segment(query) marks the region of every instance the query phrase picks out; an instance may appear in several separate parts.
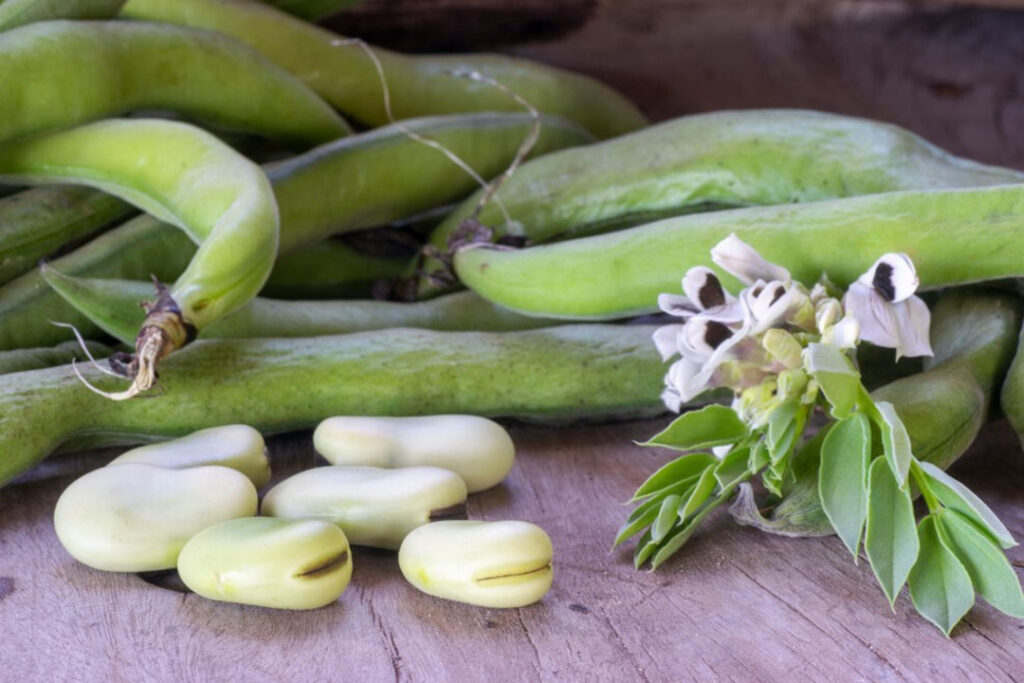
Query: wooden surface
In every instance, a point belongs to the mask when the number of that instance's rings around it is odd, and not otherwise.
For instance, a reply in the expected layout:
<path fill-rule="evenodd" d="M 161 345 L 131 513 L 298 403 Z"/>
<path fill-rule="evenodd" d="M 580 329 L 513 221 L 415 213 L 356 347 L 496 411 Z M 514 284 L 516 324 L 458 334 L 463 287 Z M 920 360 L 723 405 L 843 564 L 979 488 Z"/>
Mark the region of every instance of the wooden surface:
<path fill-rule="evenodd" d="M 97 572 L 75 563 L 59 546 L 50 523 L 53 504 L 74 473 L 101 463 L 96 457 L 67 457 L 36 473 L 49 477 L 0 490 L 4 513 L 0 521 L 0 680 L 22 681 L 431 680 L 771 680 L 1019 680 L 1024 670 L 1024 625 L 983 605 L 972 611 L 950 641 L 914 614 L 905 593 L 891 613 L 865 562 L 856 567 L 837 539 L 785 539 L 735 525 L 725 513 L 714 518 L 679 555 L 655 573 L 633 571 L 628 550 L 609 554 L 608 544 L 627 509 L 620 503 L 669 454 L 630 445 L 661 427 L 665 420 L 562 429 L 516 426 L 511 430 L 520 455 L 509 479 L 498 488 L 472 497 L 469 508 L 472 519 L 529 519 L 549 531 L 555 547 L 555 583 L 541 604 L 517 610 L 490 610 L 446 602 L 417 592 L 403 581 L 393 553 L 356 549 L 353 581 L 339 603 L 313 612 L 292 613 L 218 603 L 154 586 L 136 576 Z M 1024 456 L 1006 425 L 995 425 L 954 471 L 996 509 L 1018 538 L 1024 538 Z M 314 462 L 308 433 L 277 439 L 272 446 L 276 479 Z M 1019 546 L 1009 552 L 1021 573 L 1024 553 Z"/>
<path fill-rule="evenodd" d="M 862 0 L 839 0 L 832 2 L 707 3 L 694 6 L 673 0 L 607 1 L 582 28 L 554 42 L 539 42 L 508 49 L 513 53 L 584 71 L 612 84 L 640 103 L 654 119 L 729 108 L 790 107 L 818 109 L 874 118 L 902 125 L 953 151 L 986 162 L 1024 168 L 1024 12 L 946 6 L 917 8 L 904 3 Z"/>

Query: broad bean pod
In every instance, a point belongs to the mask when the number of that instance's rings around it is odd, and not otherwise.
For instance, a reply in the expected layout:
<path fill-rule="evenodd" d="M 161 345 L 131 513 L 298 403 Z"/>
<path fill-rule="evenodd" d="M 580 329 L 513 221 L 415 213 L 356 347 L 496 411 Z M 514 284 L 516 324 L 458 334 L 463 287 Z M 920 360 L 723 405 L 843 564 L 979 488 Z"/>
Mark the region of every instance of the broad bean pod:
<path fill-rule="evenodd" d="M 153 276 L 164 282 L 174 281 L 183 272 L 197 249 L 185 233 L 148 215 L 142 215 L 97 237 L 85 245 L 52 261 L 52 265 L 63 272 L 92 277 L 104 277 L 144 280 Z M 95 338 L 102 333 L 90 320 L 71 306 L 47 284 L 38 270 L 33 270 L 0 287 L 0 351 L 55 345 L 70 338 L 68 330 L 52 325 L 50 320 L 74 325 L 87 338 Z M 150 290 L 147 300 L 153 298 Z"/>
<path fill-rule="evenodd" d="M 680 277 L 690 266 L 709 265 L 708 252 L 720 241 L 734 232 L 769 261 L 787 267 L 796 281 L 815 282 L 823 272 L 842 287 L 852 282 L 884 252 L 905 252 L 912 258 L 924 289 L 1024 275 L 1024 243 L 1019 236 L 1024 216 L 1024 184 L 970 189 L 897 192 L 786 206 L 746 208 L 673 218 L 609 234 L 518 250 L 476 246 L 455 254 L 455 269 L 462 283 L 493 302 L 526 314 L 571 319 L 609 319 L 655 311 L 658 293 L 678 291 Z M 720 271 L 725 286 L 738 288 L 736 279 Z"/>
<path fill-rule="evenodd" d="M 96 238 L 93 242 L 51 262 L 50 266 L 59 272 L 99 278 L 109 277 L 141 282 L 152 275 L 163 281 L 173 281 L 184 271 L 195 252 L 195 246 L 184 233 L 147 215 L 143 215 Z M 368 257 L 332 240 L 299 248 L 279 258 L 263 291 L 284 298 L 291 296 L 324 299 L 352 296 L 368 297 L 376 278 L 393 276 L 406 262 Z M 73 325 L 87 338 L 98 338 L 103 331 L 47 284 L 39 270 L 34 270 L 0 287 L 0 351 L 27 348 L 52 346 L 68 338 L 68 330 L 52 325 L 51 320 Z M 341 323 L 340 315 L 355 315 L 351 324 L 359 325 L 359 320 L 397 320 L 381 312 L 392 311 L 410 326 L 423 327 L 434 315 L 428 312 L 452 307 L 451 315 L 465 315 L 467 321 L 477 320 L 472 313 L 453 301 L 407 311 L 390 306 L 371 306 L 367 312 L 357 304 L 349 311 L 332 314 L 325 310 L 316 313 L 328 317 L 321 324 L 329 326 L 331 318 Z M 152 288 L 148 285 L 144 296 L 133 300 L 128 307 L 132 312 L 138 312 L 138 302 L 152 298 Z M 470 308 L 500 310 L 476 298 Z M 543 326 L 539 324 L 526 324 L 526 317 L 499 313 L 499 317 L 510 319 L 522 318 L 524 326 Z M 259 323 L 261 329 L 272 328 L 275 323 L 273 317 Z M 331 333 L 351 331 L 351 325 L 345 322 L 345 327 Z M 108 310 L 111 315 L 126 316 L 127 312 Z M 240 323 L 232 321 L 224 330 Z M 304 277 L 303 263 L 308 263 Z"/>
<path fill-rule="evenodd" d="M 46 186 L 29 189 L 0 200 L 0 285 L 32 269 L 40 259 L 89 237 L 104 227 L 129 215 L 133 211 L 130 205 L 110 195 L 87 188 L 71 186 Z"/>
<path fill-rule="evenodd" d="M 0 32 L 27 24 L 56 19 L 108 19 L 116 16 L 124 4 L 126 0 L 1 0 L 0 5 Z"/>
<path fill-rule="evenodd" d="M 68 366 L 0 376 L 0 485 L 35 464 L 63 443 L 88 436 L 91 446 L 138 443 L 169 438 L 212 426 L 244 422 L 266 434 L 308 428 L 333 415 L 411 415 L 457 413 L 549 420 L 650 416 L 662 412 L 663 365 L 650 340 L 653 326 L 573 325 L 540 330 L 508 333 L 446 332 L 400 329 L 317 338 L 200 341 L 167 359 L 160 395 L 148 400 L 111 402 L 88 391 Z M 82 374 L 99 388 L 109 388 L 115 380 L 85 366 Z"/>
<path fill-rule="evenodd" d="M 411 137 L 411 133 L 434 141 L 459 157 L 482 178 L 492 178 L 507 169 L 535 120 L 524 113 L 486 113 L 426 118 L 403 122 L 325 144 L 306 153 L 265 167 L 281 210 L 281 253 L 337 233 L 386 223 L 462 198 L 478 186 L 475 179 L 443 153 Z M 562 118 L 542 116 L 540 135 L 530 154 L 537 155 L 593 140 L 584 130 Z"/>
<path fill-rule="evenodd" d="M 369 254 L 348 244 L 341 239 L 330 239 L 299 247 L 279 255 L 272 272 L 261 293 L 267 297 L 283 299 L 325 299 L 370 298 L 378 281 L 400 277 L 406 270 L 413 255 L 395 256 Z"/>
<path fill-rule="evenodd" d="M 609 231 L 672 216 L 714 208 L 797 203 L 895 191 L 975 187 L 1024 182 L 1024 173 L 969 161 L 952 155 L 908 131 L 893 125 L 830 113 L 796 110 L 752 110 L 719 112 L 682 117 L 608 141 L 551 154 L 524 164 L 496 193 L 515 222 L 508 226 L 494 200 L 481 209 L 475 220 L 489 227 L 495 240 L 506 236 L 533 244 Z M 480 192 L 468 199 L 435 229 L 428 241 L 434 249 L 444 252 L 464 221 L 476 214 L 482 196 Z M 448 274 L 440 261 L 426 258 L 419 268 L 428 275 L 440 269 L 442 277 Z M 426 276 L 420 280 L 420 297 L 438 292 L 440 284 Z"/>
<path fill-rule="evenodd" d="M 181 27 L 125 22 L 54 21 L 34 24 L 0 34 L 0 80 L 6 89 L 0 101 L 0 141 L 119 115 L 134 110 L 167 109 L 214 126 L 251 133 L 281 141 L 311 146 L 345 135 L 350 131 L 344 121 L 310 89 L 250 48 L 223 36 Z"/>
<path fill-rule="evenodd" d="M 85 360 L 85 356 L 77 341 L 65 342 L 53 347 L 30 348 L 5 351 L 0 351 L 0 374 L 26 371 L 66 364 L 74 359 Z M 111 350 L 106 346 L 97 342 L 87 341 L 86 346 L 90 354 L 97 358 L 103 358 L 111 354 Z"/>
<path fill-rule="evenodd" d="M 519 111 L 522 106 L 498 88 L 457 76 L 453 72 L 476 72 L 502 83 L 543 113 L 559 115 L 577 122 L 599 138 L 612 137 L 644 126 L 647 119 L 626 99 L 610 88 L 588 77 L 524 60 L 495 55 L 411 56 L 372 47 L 383 70 L 395 119 L 428 115 L 472 111 Z M 369 127 L 390 123 L 385 110 L 381 80 L 374 64 L 360 45 L 268 6 L 243 0 L 129 0 L 121 14 L 129 18 L 188 25 L 222 32 L 245 42 L 295 75 L 342 112 Z"/>
<path fill-rule="evenodd" d="M 560 321 L 521 315 L 501 308 L 469 292 L 458 292 L 428 301 L 413 303 L 367 300 L 313 301 L 285 301 L 257 297 L 241 309 L 203 329 L 199 334 L 200 339 L 259 338 L 266 337 L 312 337 L 402 327 L 451 331 L 484 331 L 495 332 L 534 329 L 557 325 Z M 63 274 L 50 267 L 43 267 L 42 277 L 78 311 L 86 315 L 94 325 L 126 344 L 132 343 L 146 315 L 137 304 L 151 294 L 152 287 L 143 282 L 78 278 Z"/>
<path fill-rule="evenodd" d="M 440 142 L 460 155 L 478 173 L 486 177 L 500 173 L 514 157 L 533 120 L 528 115 L 487 113 L 420 119 L 335 141 L 302 155 L 267 167 L 281 214 L 279 253 L 292 250 L 337 232 L 353 230 L 400 218 L 467 194 L 474 186 L 474 180 L 442 153 L 408 137 L 406 129 Z M 0 349 L 8 343 L 5 337 L 14 336 L 22 347 L 52 344 L 68 336 L 54 336 L 47 319 L 81 323 L 81 316 L 54 317 L 53 301 L 44 318 L 42 308 L 25 307 L 24 295 L 18 298 L 23 314 L 18 329 L 6 330 L 10 317 L 3 312 L 5 295 L 0 291 Z M 586 133 L 574 125 L 557 118 L 543 116 L 541 133 L 533 153 L 540 153 L 589 140 Z M 134 261 L 121 267 L 134 273 L 130 275 L 109 274 L 130 279 L 148 277 L 147 266 L 155 273 L 170 270 L 164 260 L 180 258 L 182 247 L 167 247 L 165 254 L 159 248 L 145 253 L 125 251 L 124 258 Z M 44 297 L 36 289 L 38 278 L 27 278 L 36 297 Z M 144 224 L 138 223 L 132 239 L 141 240 Z M 104 249 L 113 249 L 114 239 L 105 235 Z M 54 264 L 68 274 L 90 274 Z M 160 231 L 159 223 L 149 220 L 149 231 Z M 171 238 L 148 237 L 152 245 Z M 108 315 L 120 315 L 112 307 Z M 89 245 L 78 251 L 92 251 Z"/>
<path fill-rule="evenodd" d="M 268 168 L 275 187 L 283 187 L 277 199 L 282 219 L 279 253 L 290 252 L 318 236 L 358 229 L 402 218 L 471 192 L 475 181 L 438 151 L 410 138 L 400 127 L 393 126 L 339 140 Z M 180 231 L 145 215 L 54 262 L 54 266 L 67 274 L 144 280 L 152 274 L 164 282 L 178 278 L 194 253 L 194 246 Z M 405 129 L 441 142 L 461 155 L 464 161 L 484 177 L 500 173 L 514 157 L 533 120 L 525 114 L 484 113 L 446 117 L 432 117 L 402 122 Z M 51 345 L 67 339 L 67 333 L 49 324 L 49 319 L 76 324 L 87 337 L 99 330 L 50 290 L 37 273 L 29 273 L 0 289 L 0 349 Z M 543 117 L 541 133 L 533 152 L 540 153 L 590 140 L 585 132 L 557 118 Z M 309 251 L 282 259 L 279 274 L 267 281 L 275 295 L 301 290 L 301 262 L 309 257 Z M 336 265 L 358 278 L 367 277 L 351 266 L 357 258 L 351 254 Z M 325 275 L 312 263 L 308 271 L 312 287 Z M 331 286 L 345 287 L 344 273 L 328 276 Z"/>
<path fill-rule="evenodd" d="M 258 292 L 269 275 L 278 250 L 278 212 L 273 192 L 262 170 L 210 134 L 192 126 L 170 121 L 138 119 L 105 121 L 13 142 L 0 147 L 0 176 L 30 183 L 80 182 L 117 195 L 162 220 L 182 228 L 200 247 L 171 290 L 162 290 L 156 302 L 148 307 L 146 319 L 136 342 L 136 352 L 128 373 L 133 379 L 131 388 L 116 398 L 128 398 L 153 386 L 156 362 L 189 342 L 197 330 L 241 307 Z"/>
<path fill-rule="evenodd" d="M 1014 430 L 1024 443 L 1024 328 L 1020 332 L 1018 345 L 1000 394 L 1000 403 L 1003 413 Z"/>
<path fill-rule="evenodd" d="M 1014 353 L 1014 346 L 1024 310 L 1024 301 L 1009 293 L 976 289 L 953 291 L 943 295 L 932 311 L 931 339 L 935 356 L 927 360 L 924 372 L 902 378 L 876 389 L 872 394 L 875 400 L 893 403 L 908 432 L 916 458 L 946 469 L 965 453 L 990 415 L 992 405 Z M 801 463 L 797 481 L 777 507 L 770 521 L 754 515 L 748 507 L 744 509 L 743 519 L 767 531 L 796 536 L 833 534 L 832 527 L 821 508 L 818 492 L 817 453 L 812 461 Z"/>

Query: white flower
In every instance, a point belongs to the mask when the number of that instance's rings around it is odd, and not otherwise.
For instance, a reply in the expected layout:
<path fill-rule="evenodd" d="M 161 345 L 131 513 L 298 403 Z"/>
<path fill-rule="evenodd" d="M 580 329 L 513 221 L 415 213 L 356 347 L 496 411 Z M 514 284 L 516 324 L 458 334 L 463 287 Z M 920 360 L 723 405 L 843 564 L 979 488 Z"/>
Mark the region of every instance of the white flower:
<path fill-rule="evenodd" d="M 710 268 L 698 266 L 689 269 L 682 281 L 683 295 L 662 293 L 658 296 L 658 307 L 667 314 L 686 319 L 701 313 L 721 322 L 734 323 L 742 320 L 742 313 L 735 297 L 725 290 L 717 276 Z"/>
<path fill-rule="evenodd" d="M 671 365 L 665 379 L 666 388 L 662 393 L 661 397 L 668 408 L 674 412 L 679 412 L 683 403 L 690 401 L 702 391 L 705 386 L 694 380 L 702 368 L 701 364 L 682 358 Z"/>
<path fill-rule="evenodd" d="M 702 358 L 709 357 L 717 343 L 711 342 L 724 338 L 724 333 L 732 329 L 728 326 L 743 322 L 743 310 L 738 300 L 723 288 L 716 274 L 707 267 L 698 266 L 689 269 L 682 281 L 683 295 L 663 293 L 659 295 L 658 302 L 659 308 L 666 313 L 683 319 L 685 324 L 674 324 L 661 327 L 653 335 L 653 340 L 663 360 L 666 361 L 676 354 L 691 355 L 695 353 Z M 692 329 L 689 323 L 697 321 Z"/>
<path fill-rule="evenodd" d="M 860 338 L 860 324 L 857 319 L 849 314 L 833 325 L 825 329 L 822 333 L 822 343 L 835 347 L 842 350 L 847 349 L 854 348 L 857 344 Z"/>
<path fill-rule="evenodd" d="M 759 280 L 751 286 L 741 292 L 740 299 L 745 311 L 749 314 L 750 326 L 747 334 L 756 335 L 785 321 L 789 313 L 800 301 L 803 295 L 791 282 L 777 281 L 766 282 Z"/>
<path fill-rule="evenodd" d="M 768 262 L 752 247 L 744 242 L 734 233 L 719 242 L 711 251 L 711 257 L 714 262 L 741 281 L 748 285 L 753 285 L 759 280 L 767 282 L 777 281 L 790 282 L 791 276 L 788 270 Z"/>
<path fill-rule="evenodd" d="M 930 313 L 925 303 L 918 297 L 914 295 L 919 283 L 912 261 L 906 254 L 888 253 L 878 259 L 870 269 L 851 285 L 843 299 L 843 305 L 848 315 L 853 316 L 860 325 L 859 338 L 880 346 L 896 349 L 897 360 L 903 356 L 933 356 L 929 340 Z"/>
<path fill-rule="evenodd" d="M 818 302 L 815 314 L 815 321 L 818 332 L 821 336 L 822 343 L 841 349 L 854 348 L 859 341 L 860 325 L 856 318 L 844 313 L 842 305 L 839 301 L 833 298 L 825 298 Z"/>

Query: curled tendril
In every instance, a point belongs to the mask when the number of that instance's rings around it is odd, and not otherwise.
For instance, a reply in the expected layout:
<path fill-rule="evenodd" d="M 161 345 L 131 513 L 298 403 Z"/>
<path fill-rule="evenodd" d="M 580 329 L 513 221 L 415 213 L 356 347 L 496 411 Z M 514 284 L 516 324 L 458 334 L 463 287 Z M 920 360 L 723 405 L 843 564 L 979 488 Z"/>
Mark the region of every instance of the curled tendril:
<path fill-rule="evenodd" d="M 364 51 L 373 64 L 382 88 L 384 109 L 387 120 L 409 138 L 439 151 L 466 173 L 483 189 L 484 193 L 472 214 L 474 221 L 487 203 L 493 200 L 501 213 L 506 225 L 510 226 L 513 221 L 506 207 L 496 192 L 501 186 L 517 169 L 529 154 L 539 138 L 541 127 L 540 113 L 533 105 L 520 95 L 500 82 L 475 70 L 461 69 L 450 69 L 445 72 L 456 78 L 464 78 L 492 86 L 506 94 L 527 111 L 532 119 L 531 128 L 512 161 L 503 173 L 494 182 L 489 183 L 456 154 L 437 141 L 420 135 L 395 119 L 392 108 L 390 90 L 381 61 L 370 45 L 358 38 L 348 38 L 331 41 L 334 46 L 356 45 Z"/>

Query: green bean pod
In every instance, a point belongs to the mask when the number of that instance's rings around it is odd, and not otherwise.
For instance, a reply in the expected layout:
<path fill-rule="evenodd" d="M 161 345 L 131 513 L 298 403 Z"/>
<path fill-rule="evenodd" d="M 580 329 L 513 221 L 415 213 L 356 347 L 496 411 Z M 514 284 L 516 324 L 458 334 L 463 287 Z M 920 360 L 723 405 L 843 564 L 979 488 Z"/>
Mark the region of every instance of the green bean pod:
<path fill-rule="evenodd" d="M 428 301 L 413 303 L 367 300 L 319 301 L 290 301 L 256 298 L 243 308 L 202 330 L 199 337 L 205 339 L 279 337 L 312 337 L 400 327 L 453 331 L 511 331 L 541 328 L 559 324 L 556 320 L 524 316 L 502 309 L 470 292 L 458 292 Z M 151 286 L 142 282 L 78 278 L 66 275 L 50 267 L 44 267 L 42 274 L 45 280 L 74 307 L 107 333 L 125 343 L 131 343 L 146 315 L 137 304 L 151 294 Z"/>
<path fill-rule="evenodd" d="M 475 181 L 440 152 L 415 141 L 397 127 L 393 126 L 336 141 L 268 168 L 281 214 L 280 251 L 288 251 L 332 233 L 354 230 L 400 218 L 471 192 Z M 194 246 L 180 232 L 147 216 L 133 220 L 130 228 L 116 229 L 53 263 L 59 271 L 73 275 L 141 280 L 155 274 L 162 282 L 177 279 L 194 252 Z M 500 173 L 512 159 L 533 121 L 528 115 L 483 113 L 402 122 L 409 131 L 440 141 L 460 154 L 466 163 L 486 177 Z M 67 338 L 67 332 L 49 325 L 49 319 L 78 324 L 87 337 L 99 330 L 51 291 L 36 273 L 29 273 L 0 289 L 0 349 L 52 345 Z M 371 266 L 353 267 L 359 257 L 350 253 L 330 271 L 324 259 L 338 256 L 338 250 L 314 244 L 281 261 L 279 272 L 267 281 L 275 295 L 324 284 L 343 289 L 348 278 L 386 277 L 394 272 L 386 264 L 375 262 Z M 535 154 L 586 141 L 588 136 L 572 124 L 544 116 Z M 303 285 L 302 260 L 319 248 L 329 253 L 305 269 L 310 284 Z"/>
<path fill-rule="evenodd" d="M 88 391 L 68 366 L 0 376 L 0 485 L 38 462 L 64 442 L 88 436 L 91 445 L 136 443 L 163 439 L 222 424 L 247 423 L 266 434 L 308 428 L 333 415 L 411 415 L 457 413 L 549 420 L 591 419 L 659 414 L 664 408 L 660 397 L 665 369 L 650 339 L 653 326 L 574 325 L 514 333 L 442 332 L 402 329 L 316 338 L 200 341 L 167 359 L 161 379 L 162 393 L 147 400 L 111 402 Z M 91 368 L 81 367 L 84 377 L 100 388 L 109 388 L 114 380 Z"/>
<path fill-rule="evenodd" d="M 129 215 L 133 209 L 130 205 L 112 196 L 90 189 L 72 186 L 46 186 L 26 190 L 10 197 L 0 199 L 0 285 L 32 269 L 40 259 L 92 235 L 102 228 Z"/>
<path fill-rule="evenodd" d="M 270 273 L 277 252 L 278 214 L 273 192 L 262 170 L 210 134 L 192 126 L 169 121 L 140 119 L 106 121 L 17 141 L 0 147 L 0 176 L 30 183 L 80 182 L 117 195 L 162 220 L 182 228 L 200 247 L 171 290 L 160 290 L 158 300 L 147 308 L 146 320 L 136 342 L 136 353 L 128 372 L 133 380 L 131 388 L 115 398 L 129 398 L 153 386 L 157 361 L 189 342 L 196 331 L 242 306 L 257 294 Z"/>
<path fill-rule="evenodd" d="M 185 269 L 197 249 L 184 232 L 147 215 L 142 215 L 99 236 L 85 245 L 49 263 L 66 273 L 82 276 L 144 280 L 152 276 L 163 282 L 174 281 Z M 96 338 L 103 333 L 85 316 L 74 309 L 44 281 L 38 270 L 32 270 L 0 287 L 0 351 L 55 345 L 70 338 L 68 330 L 53 325 L 50 321 L 72 324 L 87 338 Z M 152 299 L 152 291 L 146 298 Z"/>
<path fill-rule="evenodd" d="M 184 271 L 195 252 L 195 246 L 182 231 L 143 215 L 97 238 L 87 245 L 53 261 L 48 265 L 63 273 L 99 278 L 108 277 L 138 282 L 153 275 L 162 281 L 173 281 Z M 332 240 L 296 249 L 278 260 L 264 291 L 283 298 L 329 299 L 347 296 L 370 297 L 373 282 L 379 278 L 394 276 L 407 261 L 370 258 Z M 0 288 L 0 351 L 51 346 L 69 338 L 68 330 L 53 325 L 50 321 L 72 324 L 87 338 L 99 338 L 103 331 L 47 284 L 40 271 L 34 269 Z M 140 311 L 138 303 L 152 298 L 152 286 L 145 286 L 146 295 L 122 302 L 133 312 Z M 381 319 L 375 309 L 390 310 L 390 306 L 381 308 L 373 305 L 367 319 Z M 117 319 L 129 315 L 125 311 L 106 310 Z M 262 328 L 274 324 L 272 319 L 260 323 Z M 482 303 L 474 303 L 475 308 L 490 307 Z"/>
<path fill-rule="evenodd" d="M 1020 332 L 1018 346 L 1006 376 L 1000 395 L 1000 403 L 1004 416 L 1024 444 L 1024 328 Z"/>
<path fill-rule="evenodd" d="M 410 138 L 402 129 L 392 126 L 334 142 L 267 168 L 281 212 L 280 251 L 289 251 L 336 232 L 354 230 L 406 216 L 469 193 L 475 185 L 473 179 L 440 152 Z M 484 114 L 438 117 L 403 122 L 406 129 L 438 141 L 458 153 L 478 173 L 486 177 L 500 173 L 512 159 L 533 121 L 527 114 Z M 47 324 L 50 319 L 85 325 L 88 335 L 97 330 L 60 301 L 51 300 L 39 289 L 40 277 L 25 275 L 22 282 L 0 289 L 0 348 L 50 345 L 67 338 L 67 333 Z M 116 266 L 117 254 L 103 256 L 108 272 L 55 262 L 54 266 L 68 274 L 145 280 L 151 271 L 163 280 L 174 280 L 183 269 L 173 270 L 188 247 L 187 241 L 164 235 L 142 236 L 147 224 L 151 232 L 167 232 L 151 219 L 139 219 L 130 239 L 153 245 L 155 249 L 124 249 L 123 258 L 131 262 Z M 559 119 L 544 117 L 535 154 L 586 141 L 589 137 L 577 127 Z M 295 257 L 282 263 L 282 273 L 270 283 L 296 290 Z M 104 235 L 102 251 L 115 249 L 116 236 Z M 78 261 L 91 261 L 92 245 L 86 245 Z M 344 284 L 345 274 L 323 275 L 319 277 Z M 339 271 L 354 262 L 351 253 L 347 260 L 336 263 Z M 352 278 L 367 277 L 352 269 Z M 21 290 L 14 295 L 4 291 L 12 288 Z M 385 265 L 374 262 L 371 272 Z M 318 275 L 311 265 L 309 278 Z"/>
<path fill-rule="evenodd" d="M 27 24 L 56 19 L 108 19 L 116 16 L 124 4 L 126 0 L 1 0 L 0 5 L 0 31 L 4 31 Z"/>
<path fill-rule="evenodd" d="M 295 16 L 311 21 L 318 21 L 364 1 L 362 0 L 260 0 L 263 2 Z"/>
<path fill-rule="evenodd" d="M 524 164 L 496 193 L 514 222 L 507 226 L 496 200 L 483 207 L 476 219 L 494 232 L 491 241 L 507 236 L 533 244 L 605 232 L 672 216 L 714 208 L 797 203 L 904 190 L 949 189 L 1024 182 L 1024 172 L 974 163 L 950 154 L 904 129 L 875 121 L 820 112 L 795 110 L 753 110 L 719 112 L 682 117 L 615 139 L 551 154 Z M 433 232 L 428 243 L 443 253 L 463 222 L 478 210 L 480 192 L 468 199 Z M 437 292 L 436 278 L 423 277 L 419 286 L 421 298 Z M 426 259 L 419 268 L 428 274 L 445 268 L 438 260 Z"/>
<path fill-rule="evenodd" d="M 321 143 L 347 134 L 350 130 L 342 119 L 307 87 L 249 48 L 222 36 L 180 27 L 120 22 L 53 21 L 34 24 L 0 34 L 0 83 L 4 83 L 4 97 L 0 99 L 0 141 L 57 128 L 64 128 L 137 110 L 167 109 L 214 126 L 261 135 L 275 140 L 309 145 Z"/>
<path fill-rule="evenodd" d="M 915 457 L 946 469 L 965 453 L 989 417 L 990 409 L 1012 357 L 1024 307 L 1018 296 L 979 289 L 954 291 L 944 295 L 934 307 L 930 334 L 935 356 L 927 361 L 924 372 L 897 380 L 875 390 L 872 395 L 878 401 L 887 401 L 893 404 L 906 427 Z M 818 459 L 815 451 L 812 460 L 801 465 L 796 483 L 776 508 L 770 521 L 751 514 L 753 510 L 744 505 L 743 519 L 767 531 L 795 536 L 832 534 L 833 530 L 821 507 L 818 491 Z"/>
<path fill-rule="evenodd" d="M 0 351 L 0 374 L 4 374 L 46 368 L 69 363 L 73 360 L 85 360 L 85 355 L 77 341 L 63 343 L 53 347 L 32 348 L 7 351 Z M 111 351 L 107 346 L 87 340 L 86 347 L 95 358 L 104 358 L 110 355 Z"/>
<path fill-rule="evenodd" d="M 261 293 L 268 297 L 282 299 L 326 299 L 371 298 L 376 283 L 383 279 L 397 278 L 407 270 L 412 255 L 394 256 L 368 254 L 338 239 L 328 239 L 323 241 L 299 247 L 279 255 L 272 272 Z"/>
<path fill-rule="evenodd" d="M 503 172 L 515 156 L 535 120 L 523 113 L 487 113 L 425 118 L 407 121 L 331 142 L 299 156 L 265 166 L 281 211 L 281 253 L 337 233 L 387 223 L 464 197 L 478 186 L 474 178 L 440 151 L 410 137 L 410 133 L 430 139 L 459 157 L 482 178 L 491 178 Z M 543 116 L 540 136 L 531 153 L 536 155 L 593 140 L 579 127 L 561 118 Z"/>
<path fill-rule="evenodd" d="M 590 78 L 525 60 L 495 55 L 411 56 L 372 47 L 382 67 L 391 98 L 391 104 L 395 119 L 471 111 L 519 111 L 523 107 L 501 89 L 451 74 L 455 72 L 475 71 L 502 83 L 542 112 L 558 115 L 577 122 L 599 138 L 612 137 L 644 126 L 646 118 L 620 94 Z M 129 18 L 180 24 L 219 31 L 245 42 L 296 76 L 342 112 L 369 127 L 389 123 L 384 106 L 382 84 L 374 63 L 360 46 L 337 35 L 262 4 L 240 0 L 129 0 L 121 14 Z"/>
<path fill-rule="evenodd" d="M 734 232 L 770 262 L 787 267 L 796 281 L 815 282 L 823 272 L 843 287 L 867 271 L 881 253 L 906 252 L 913 261 L 924 289 L 1024 275 L 1024 243 L 1019 234 L 1024 223 L 1024 185 L 972 189 L 898 192 L 788 206 L 747 208 L 672 218 L 623 231 L 520 250 L 475 246 L 455 254 L 455 270 L 463 284 L 497 304 L 525 314 L 568 319 L 610 319 L 655 311 L 658 293 L 678 291 L 681 276 L 692 266 L 709 264 L 710 248 Z M 736 279 L 720 271 L 725 287 L 738 288 Z"/>

